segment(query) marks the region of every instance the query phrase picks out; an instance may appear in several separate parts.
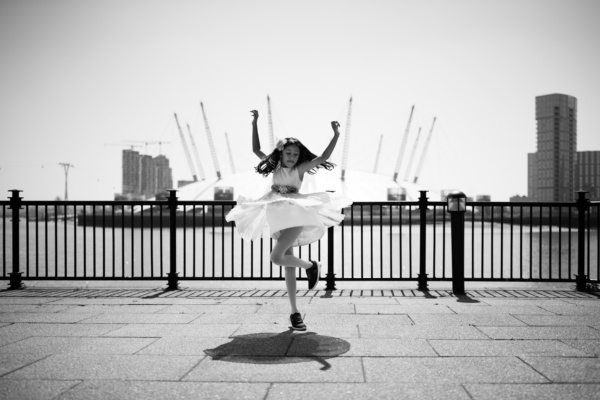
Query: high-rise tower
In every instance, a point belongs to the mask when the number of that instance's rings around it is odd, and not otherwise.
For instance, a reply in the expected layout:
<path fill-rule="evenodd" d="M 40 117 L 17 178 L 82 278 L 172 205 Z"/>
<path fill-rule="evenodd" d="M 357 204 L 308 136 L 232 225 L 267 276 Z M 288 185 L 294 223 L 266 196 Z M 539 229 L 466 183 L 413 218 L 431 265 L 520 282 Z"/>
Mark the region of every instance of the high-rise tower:
<path fill-rule="evenodd" d="M 537 153 L 529 156 L 529 197 L 538 201 L 573 201 L 575 194 L 575 171 L 577 140 L 577 98 L 561 94 L 551 94 L 536 97 L 537 143 Z"/>

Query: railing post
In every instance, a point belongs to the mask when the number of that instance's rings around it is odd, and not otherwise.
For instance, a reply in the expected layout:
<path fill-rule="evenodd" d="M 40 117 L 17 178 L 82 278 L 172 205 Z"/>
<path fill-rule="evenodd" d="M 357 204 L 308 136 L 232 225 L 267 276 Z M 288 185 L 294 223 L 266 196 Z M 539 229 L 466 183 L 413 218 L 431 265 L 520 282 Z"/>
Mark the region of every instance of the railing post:
<path fill-rule="evenodd" d="M 10 203 L 9 209 L 12 209 L 12 249 L 13 271 L 10 275 L 9 290 L 22 289 L 22 282 L 20 268 L 20 224 L 19 226 L 20 220 L 19 211 L 21 208 L 21 197 L 19 197 L 20 190 L 10 190 L 13 196 L 9 197 Z"/>
<path fill-rule="evenodd" d="M 334 263 L 334 226 L 328 228 L 328 243 L 327 241 L 328 249 L 328 256 L 327 254 L 328 262 L 328 266 L 326 280 L 326 286 L 325 290 L 330 291 L 336 290 L 335 284 Z"/>
<path fill-rule="evenodd" d="M 428 290 L 427 278 L 426 267 L 426 223 L 428 199 L 426 196 L 427 192 L 426 190 L 421 190 L 419 199 L 420 219 L 420 243 L 419 247 L 420 251 L 419 269 L 418 282 L 418 290 L 422 290 L 424 291 Z"/>
<path fill-rule="evenodd" d="M 169 211 L 169 221 L 170 243 L 170 271 L 168 274 L 168 290 L 178 290 L 178 275 L 176 262 L 177 258 L 177 235 L 176 237 L 177 231 L 176 220 L 177 202 L 178 198 L 176 196 L 177 190 L 169 190 L 169 196 L 167 200 Z"/>
<path fill-rule="evenodd" d="M 460 296 L 465 294 L 464 263 L 464 217 L 466 210 L 466 198 L 465 194 L 459 191 L 454 191 L 447 195 L 447 210 L 451 216 L 451 231 L 452 253 L 452 287 L 454 295 Z"/>
<path fill-rule="evenodd" d="M 586 291 L 587 277 L 585 274 L 585 222 L 586 212 L 589 207 L 589 201 L 586 197 L 587 191 L 577 191 L 578 197 L 576 201 L 578 213 L 578 273 L 576 276 L 576 291 Z"/>

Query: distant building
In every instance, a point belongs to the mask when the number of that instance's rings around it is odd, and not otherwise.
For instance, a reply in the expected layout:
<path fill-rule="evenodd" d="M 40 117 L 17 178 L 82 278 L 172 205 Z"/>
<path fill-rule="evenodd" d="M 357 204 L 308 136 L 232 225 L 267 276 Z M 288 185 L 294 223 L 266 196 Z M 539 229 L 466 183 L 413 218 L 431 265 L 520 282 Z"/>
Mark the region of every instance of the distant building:
<path fill-rule="evenodd" d="M 160 155 L 154 158 L 148 155 L 140 155 L 139 152 L 131 150 L 123 150 L 123 159 L 122 170 L 123 174 L 122 191 L 121 197 L 132 199 L 142 199 L 154 197 L 158 194 L 162 193 L 173 187 L 172 171 L 169 165 L 169 161 L 167 157 Z"/>
<path fill-rule="evenodd" d="M 139 152 L 131 150 L 123 150 L 122 157 L 122 195 L 132 195 L 139 192 L 140 182 L 140 156 Z"/>
<path fill-rule="evenodd" d="M 575 178 L 576 190 L 583 190 L 589 192 L 589 200 L 600 200 L 600 151 L 581 151 L 576 153 L 576 163 Z"/>
<path fill-rule="evenodd" d="M 551 94 L 536 97 L 537 143 L 537 152 L 528 155 L 528 195 L 532 200 L 543 201 L 572 201 L 575 196 L 575 171 L 577 139 L 577 98 L 562 94 Z"/>
<path fill-rule="evenodd" d="M 511 196 L 509 199 L 510 202 L 526 202 L 530 200 L 527 196 L 519 195 L 513 195 L 515 196 Z"/>

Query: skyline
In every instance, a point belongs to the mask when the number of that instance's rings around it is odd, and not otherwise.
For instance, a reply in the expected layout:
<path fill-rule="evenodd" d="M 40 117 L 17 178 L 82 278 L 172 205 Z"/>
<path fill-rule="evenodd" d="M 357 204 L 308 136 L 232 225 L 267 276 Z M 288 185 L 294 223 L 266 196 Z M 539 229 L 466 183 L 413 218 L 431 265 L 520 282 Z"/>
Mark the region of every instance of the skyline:
<path fill-rule="evenodd" d="M 349 169 L 372 171 L 381 133 L 384 137 L 378 172 L 392 177 L 411 106 L 416 106 L 403 166 L 407 164 L 418 127 L 424 139 L 435 116 L 437 121 L 419 182 L 438 190 L 459 189 L 471 197 L 488 193 L 494 201 L 527 194 L 527 153 L 536 152 L 535 97 L 558 92 L 578 98 L 577 151 L 600 150 L 600 136 L 593 118 L 600 109 L 600 57 L 597 51 L 600 28 L 593 19 L 600 9 L 595 1 L 514 1 L 496 2 L 456 1 L 336 1 L 296 3 L 271 1 L 170 1 L 64 1 L 3 1 L 0 5 L 0 49 L 7 60 L 0 65 L 1 103 L 0 192 L 21 188 L 25 199 L 53 199 L 64 194 L 64 173 L 59 162 L 74 164 L 69 173 L 69 200 L 106 200 L 121 191 L 121 149 L 107 144 L 129 141 L 163 141 L 162 153 L 171 159 L 174 181 L 192 179 L 173 116 L 176 112 L 183 128 L 190 123 L 207 176 L 215 176 L 200 108 L 203 101 L 224 176 L 231 170 L 223 133 L 228 132 L 237 172 L 251 170 L 257 161 L 251 150 L 250 109 L 260 111 L 259 128 L 263 149 L 268 146 L 267 94 L 271 98 L 275 136 L 298 136 L 314 153 L 321 153 L 329 139 L 331 119 L 340 121 L 342 135 L 331 160 L 339 166 L 330 173 L 339 174 L 345 137 L 348 100 L 353 97 Z M 158 155 L 158 146 L 149 146 L 147 154 Z"/>

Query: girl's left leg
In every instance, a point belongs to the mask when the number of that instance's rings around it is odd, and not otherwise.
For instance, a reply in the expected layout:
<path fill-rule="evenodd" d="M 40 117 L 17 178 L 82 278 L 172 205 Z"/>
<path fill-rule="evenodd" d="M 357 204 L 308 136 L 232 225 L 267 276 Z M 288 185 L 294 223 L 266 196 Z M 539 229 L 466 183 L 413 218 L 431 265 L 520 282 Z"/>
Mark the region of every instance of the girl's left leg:
<path fill-rule="evenodd" d="M 301 227 L 294 227 L 282 230 L 278 239 L 271 253 L 271 261 L 278 265 L 286 267 L 299 267 L 305 269 L 311 268 L 314 265 L 309 261 L 303 260 L 293 255 L 293 252 L 288 254 L 288 250 L 292 248 L 292 246 L 304 228 L 300 226 Z"/>

